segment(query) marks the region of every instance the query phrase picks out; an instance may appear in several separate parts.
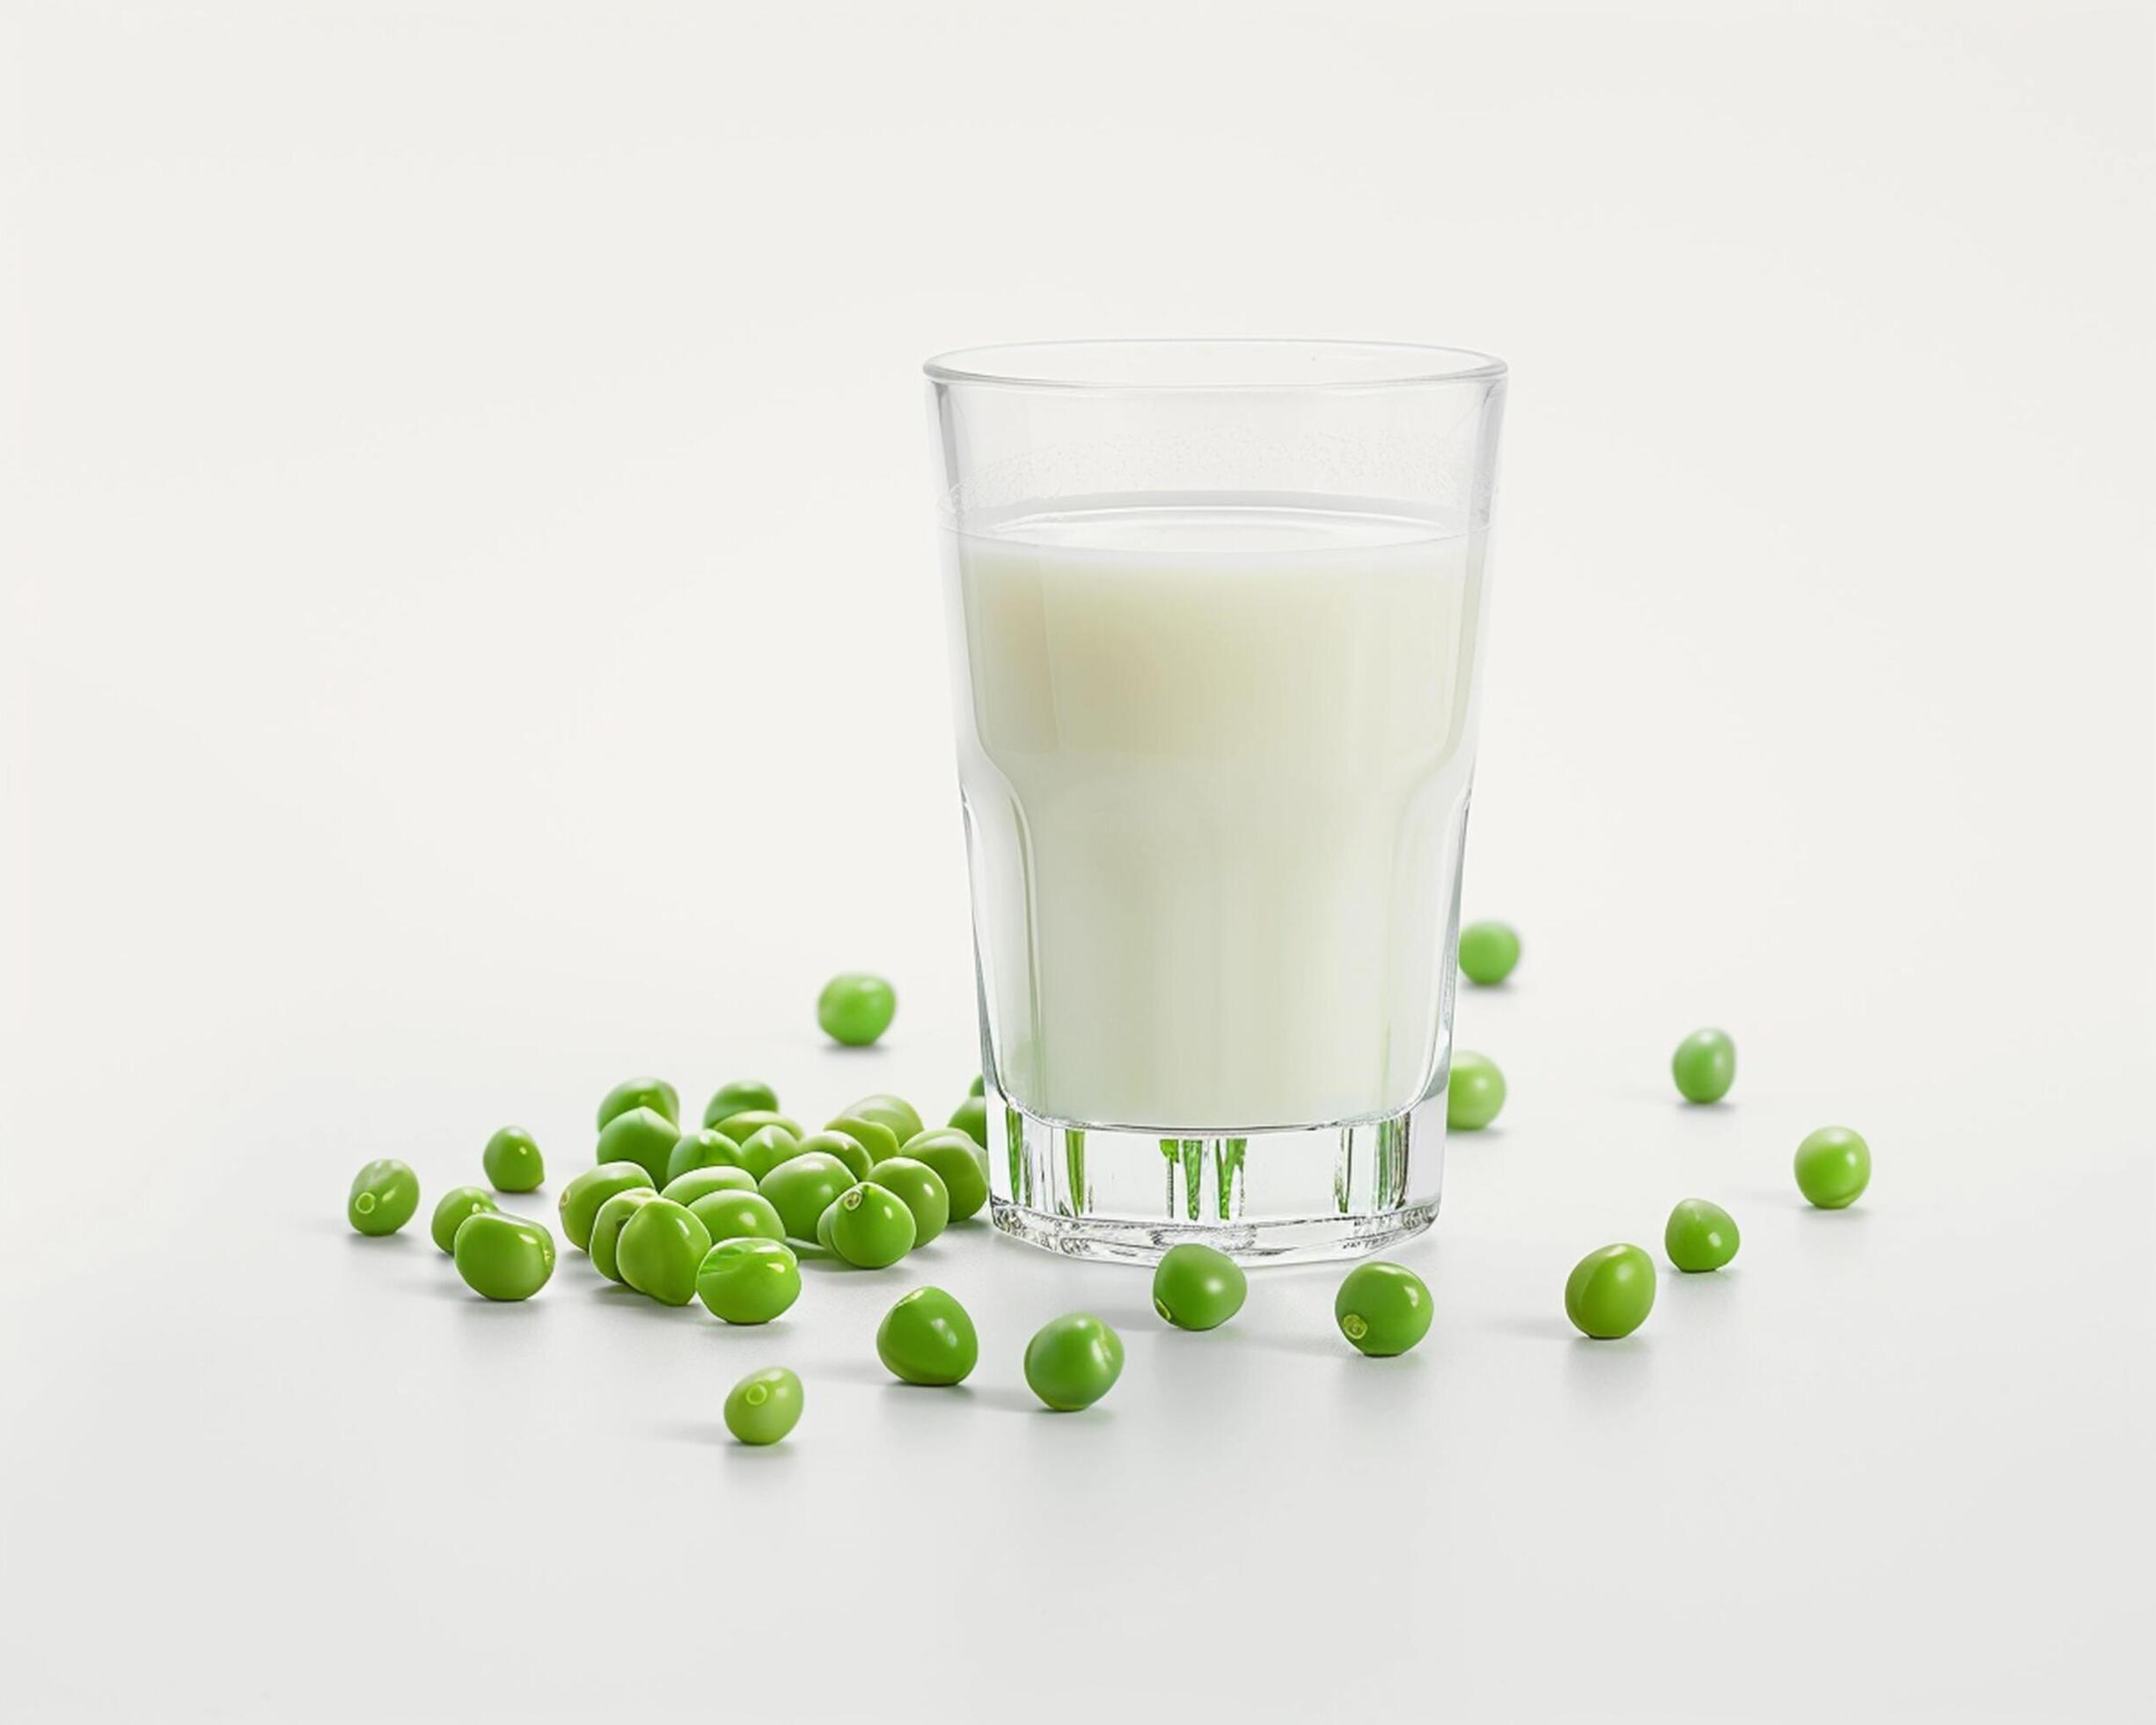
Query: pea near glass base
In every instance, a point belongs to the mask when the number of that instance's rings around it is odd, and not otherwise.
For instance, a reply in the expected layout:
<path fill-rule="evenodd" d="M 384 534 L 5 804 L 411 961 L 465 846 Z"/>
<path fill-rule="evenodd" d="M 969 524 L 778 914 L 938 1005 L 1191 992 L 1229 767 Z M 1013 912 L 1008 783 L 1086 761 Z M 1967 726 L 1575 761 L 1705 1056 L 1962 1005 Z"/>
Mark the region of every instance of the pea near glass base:
<path fill-rule="evenodd" d="M 1150 1264 L 1178 1243 L 1199 1241 L 1244 1262 L 1287 1263 L 1365 1255 L 1390 1247 L 1426 1230 L 1436 1218 L 1441 1186 L 1445 1107 L 1441 1095 L 1399 1112 L 1334 1125 L 1240 1134 L 1160 1134 L 1131 1128 L 1088 1128 L 1041 1119 L 1010 1104 L 991 1097 L 991 1216 L 995 1227 L 1014 1237 L 1066 1255 Z"/>

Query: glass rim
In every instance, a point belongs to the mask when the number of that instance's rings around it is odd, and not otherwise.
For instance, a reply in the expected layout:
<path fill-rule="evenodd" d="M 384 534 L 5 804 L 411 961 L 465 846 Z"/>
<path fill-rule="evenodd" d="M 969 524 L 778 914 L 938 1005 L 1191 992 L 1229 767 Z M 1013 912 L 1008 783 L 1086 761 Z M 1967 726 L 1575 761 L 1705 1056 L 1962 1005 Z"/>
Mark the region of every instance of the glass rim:
<path fill-rule="evenodd" d="M 1494 380 L 1507 375 L 1507 362 L 1487 353 L 1462 348 L 1400 341 L 1285 338 L 1097 338 L 990 344 L 945 351 L 923 362 L 924 374 L 935 384 L 1088 393 L 1352 392 Z M 1292 356 L 1309 369 L 1298 376 L 1280 364 Z"/>

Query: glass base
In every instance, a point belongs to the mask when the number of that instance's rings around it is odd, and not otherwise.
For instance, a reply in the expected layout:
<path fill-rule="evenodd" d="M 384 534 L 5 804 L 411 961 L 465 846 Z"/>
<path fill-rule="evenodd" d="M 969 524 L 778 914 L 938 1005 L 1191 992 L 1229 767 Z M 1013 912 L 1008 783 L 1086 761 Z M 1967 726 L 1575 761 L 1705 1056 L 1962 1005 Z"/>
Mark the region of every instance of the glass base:
<path fill-rule="evenodd" d="M 1007 1103 L 992 1102 L 991 1144 L 991 1220 L 1011 1237 L 1069 1256 L 1151 1264 L 1175 1244 L 1195 1240 L 1247 1263 L 1289 1263 L 1369 1254 L 1419 1234 L 1434 1222 L 1441 1197 L 1444 1115 L 1441 1096 L 1395 1114 L 1328 1127 L 1229 1134 L 1155 1134 L 1137 1130 L 1085 1128 L 1044 1120 Z"/>

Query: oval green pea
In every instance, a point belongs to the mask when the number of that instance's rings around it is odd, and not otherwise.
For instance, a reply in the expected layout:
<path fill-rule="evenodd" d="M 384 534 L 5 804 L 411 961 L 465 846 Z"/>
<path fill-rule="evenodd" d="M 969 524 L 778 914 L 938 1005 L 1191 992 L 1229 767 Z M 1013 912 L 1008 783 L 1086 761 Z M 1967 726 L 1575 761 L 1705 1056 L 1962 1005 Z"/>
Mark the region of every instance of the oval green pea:
<path fill-rule="evenodd" d="M 623 1191 L 655 1185 L 648 1171 L 638 1162 L 618 1162 L 601 1164 L 574 1178 L 562 1191 L 556 1204 L 564 1235 L 580 1250 L 588 1250 L 598 1212 L 608 1199 Z"/>
<path fill-rule="evenodd" d="M 1247 1298 L 1247 1278 L 1242 1269 L 1226 1254 L 1199 1243 L 1185 1242 L 1169 1248 L 1156 1266 L 1153 1282 L 1153 1304 L 1159 1316 L 1176 1327 L 1199 1332 L 1214 1330 L 1237 1314 Z"/>
<path fill-rule="evenodd" d="M 969 1314 L 959 1302 L 938 1287 L 921 1287 L 904 1295 L 890 1310 L 878 1328 L 876 1341 L 879 1359 L 895 1376 L 911 1384 L 948 1386 L 961 1383 L 976 1367 L 979 1354 L 978 1335 Z"/>
<path fill-rule="evenodd" d="M 911 1157 L 895 1155 L 875 1165 L 874 1181 L 897 1195 L 914 1215 L 916 1247 L 926 1245 L 942 1234 L 950 1219 L 950 1193 L 941 1176 L 927 1164 Z"/>
<path fill-rule="evenodd" d="M 723 1406 L 724 1422 L 735 1438 L 746 1445 L 762 1446 L 776 1443 L 788 1435 L 797 1424 L 803 1407 L 803 1392 L 799 1378 L 789 1369 L 776 1368 L 755 1372 L 739 1381 L 730 1392 Z"/>
<path fill-rule="evenodd" d="M 535 1190 L 545 1182 L 544 1158 L 533 1136 L 520 1127 L 506 1127 L 491 1135 L 482 1151 L 482 1169 L 490 1185 L 498 1191 L 517 1193 Z"/>
<path fill-rule="evenodd" d="M 1114 1386 L 1124 1364 L 1124 1347 L 1119 1337 L 1109 1324 L 1082 1311 L 1057 1318 L 1037 1332 L 1025 1350 L 1023 1366 L 1027 1384 L 1044 1404 L 1058 1412 L 1077 1411 L 1095 1404 Z"/>
<path fill-rule="evenodd" d="M 794 1118 L 772 1110 L 746 1110 L 730 1115 L 717 1124 L 715 1129 L 737 1143 L 744 1143 L 750 1136 L 767 1128 L 778 1128 L 789 1138 L 796 1141 L 804 1135 L 804 1128 Z"/>
<path fill-rule="evenodd" d="M 1336 1322 L 1342 1334 L 1361 1353 L 1370 1357 L 1394 1357 L 1409 1351 L 1422 1340 L 1431 1327 L 1434 1313 L 1434 1299 L 1423 1280 L 1403 1266 L 1383 1260 L 1360 1264 L 1345 1277 L 1334 1299 Z"/>
<path fill-rule="evenodd" d="M 703 1225 L 715 1244 L 731 1238 L 754 1237 L 783 1240 L 787 1229 L 776 1208 L 757 1191 L 713 1192 L 689 1202 L 688 1208 Z"/>
<path fill-rule="evenodd" d="M 1457 951 L 1459 968 L 1470 981 L 1478 986 L 1495 986 L 1507 980 L 1521 957 L 1521 939 L 1512 925 L 1495 921 L 1485 921 L 1468 925 L 1460 930 Z"/>
<path fill-rule="evenodd" d="M 1682 1272 L 1697 1274 L 1720 1270 L 1732 1260 L 1739 1250 L 1740 1237 L 1736 1222 L 1724 1208 L 1708 1200 L 1690 1198 L 1675 1205 L 1665 1227 L 1665 1250 L 1672 1264 Z"/>
<path fill-rule="evenodd" d="M 499 1208 L 489 1191 L 475 1185 L 462 1185 L 450 1189 L 438 1202 L 431 1217 L 430 1234 L 435 1244 L 445 1254 L 452 1253 L 457 1229 L 472 1215 L 483 1211 L 495 1211 Z"/>
<path fill-rule="evenodd" d="M 900 1145 L 924 1129 L 924 1124 L 917 1111 L 903 1098 L 884 1092 L 862 1097 L 845 1111 L 847 1115 L 880 1122 L 891 1131 Z"/>
<path fill-rule="evenodd" d="M 598 1134 L 596 1160 L 600 1163 L 630 1161 L 644 1168 L 655 1187 L 666 1182 L 672 1150 L 680 1135 L 673 1121 L 653 1108 L 638 1105 L 613 1117 Z"/>
<path fill-rule="evenodd" d="M 1872 1171 L 1872 1158 L 1867 1141 L 1855 1131 L 1844 1127 L 1830 1127 L 1815 1130 L 1801 1141 L 1794 1156 L 1794 1175 L 1800 1192 L 1814 1207 L 1832 1210 L 1844 1208 L 1854 1203 L 1867 1187 Z"/>
<path fill-rule="evenodd" d="M 769 1125 L 749 1133 L 739 1143 L 741 1165 L 760 1182 L 774 1168 L 794 1153 L 799 1136 L 780 1125 Z"/>
<path fill-rule="evenodd" d="M 556 1252 L 551 1233 L 539 1224 L 497 1211 L 482 1211 L 466 1217 L 457 1231 L 452 1246 L 456 1269 L 469 1287 L 487 1299 L 503 1303 L 528 1299 L 546 1285 L 554 1270 Z"/>
<path fill-rule="evenodd" d="M 985 1150 L 987 1147 L 988 1127 L 986 1105 L 984 1097 L 970 1097 L 952 1113 L 948 1124 L 950 1128 L 963 1131 Z"/>
<path fill-rule="evenodd" d="M 417 1211 L 421 1194 L 417 1176 L 407 1163 L 394 1158 L 379 1158 L 366 1163 L 353 1178 L 348 1198 L 348 1221 L 356 1230 L 369 1237 L 385 1237 L 398 1232 Z"/>
<path fill-rule="evenodd" d="M 671 1123 L 678 1121 L 680 1113 L 678 1093 L 671 1083 L 650 1076 L 627 1080 L 609 1091 L 598 1108 L 597 1125 L 602 1132 L 615 1119 L 634 1109 L 647 1108 L 656 1112 Z"/>
<path fill-rule="evenodd" d="M 668 1154 L 664 1178 L 669 1185 L 689 1172 L 715 1167 L 741 1170 L 741 1152 L 737 1141 L 714 1128 L 706 1127 L 679 1135 Z"/>
<path fill-rule="evenodd" d="M 712 1242 L 701 1222 L 686 1208 L 655 1195 L 634 1211 L 620 1231 L 616 1245 L 618 1267 L 626 1284 L 664 1304 L 681 1306 L 695 1296 L 697 1274 Z"/>
<path fill-rule="evenodd" d="M 635 1211 L 649 1202 L 658 1201 L 660 1194 L 648 1186 L 630 1189 L 612 1196 L 598 1208 L 587 1249 L 593 1266 L 605 1279 L 619 1283 L 626 1283 L 618 1261 L 619 1237 Z"/>
<path fill-rule="evenodd" d="M 883 1269 L 904 1258 L 916 1244 L 916 1229 L 911 1208 L 894 1193 L 874 1181 L 850 1185 L 832 1204 L 831 1243 L 839 1256 L 857 1268 Z"/>
<path fill-rule="evenodd" d="M 757 1237 L 742 1237 L 715 1242 L 696 1272 L 696 1293 L 708 1310 L 727 1323 L 742 1325 L 762 1325 L 781 1315 L 797 1301 L 803 1287 L 796 1254 L 781 1241 Z"/>
<path fill-rule="evenodd" d="M 943 1181 L 949 1196 L 950 1222 L 961 1222 L 977 1214 L 988 1200 L 988 1186 L 986 1153 L 966 1133 L 948 1127 L 918 1133 L 904 1143 L 900 1155 L 928 1165 Z"/>
<path fill-rule="evenodd" d="M 1447 1097 L 1447 1125 L 1452 1131 L 1477 1131 L 1485 1128 L 1496 1119 L 1507 1100 L 1507 1091 L 1505 1079 L 1497 1066 L 1484 1055 L 1462 1050 L 1453 1055 Z"/>
<path fill-rule="evenodd" d="M 818 1021 L 824 1031 L 834 1040 L 847 1046 L 864 1046 L 875 1043 L 888 1029 L 895 1016 L 897 1002 L 894 989 L 885 979 L 865 973 L 843 973 L 832 979 L 822 990 L 818 1002 Z"/>
<path fill-rule="evenodd" d="M 1639 1329 L 1653 1308 L 1656 1294 L 1656 1274 L 1650 1256 L 1636 1244 L 1615 1244 L 1591 1252 L 1574 1267 L 1566 1284 L 1565 1304 L 1567 1317 L 1586 1336 L 1599 1340 L 1621 1339 Z"/>
<path fill-rule="evenodd" d="M 847 1167 L 856 1180 L 869 1178 L 873 1161 L 869 1152 L 862 1141 L 841 1131 L 827 1128 L 799 1139 L 793 1156 L 819 1153 L 835 1157 Z"/>
<path fill-rule="evenodd" d="M 774 1166 L 759 1184 L 759 1192 L 778 1213 L 789 1237 L 803 1240 L 812 1239 L 821 1214 L 856 1181 L 849 1167 L 837 1157 L 817 1150 L 793 1156 Z"/>
<path fill-rule="evenodd" d="M 1720 1101 L 1732 1089 L 1737 1061 L 1733 1039 L 1721 1030 L 1710 1028 L 1694 1031 L 1681 1041 L 1671 1057 L 1671 1073 L 1676 1088 L 1688 1103 L 1710 1104 Z"/>
<path fill-rule="evenodd" d="M 746 1169 L 737 1165 L 713 1165 L 696 1168 L 671 1179 L 660 1192 L 660 1195 L 686 1206 L 693 1204 L 698 1199 L 718 1193 L 755 1193 L 758 1183 Z"/>
<path fill-rule="evenodd" d="M 848 1114 L 837 1117 L 826 1123 L 825 1130 L 843 1134 L 859 1144 L 868 1156 L 872 1167 L 876 1163 L 899 1153 L 900 1140 L 889 1126 L 881 1121 Z"/>
<path fill-rule="evenodd" d="M 780 1106 L 777 1092 L 769 1085 L 755 1080 L 737 1080 L 722 1086 L 709 1099 L 702 1112 L 701 1124 L 710 1127 L 743 1112 L 753 1111 L 775 1113 Z"/>

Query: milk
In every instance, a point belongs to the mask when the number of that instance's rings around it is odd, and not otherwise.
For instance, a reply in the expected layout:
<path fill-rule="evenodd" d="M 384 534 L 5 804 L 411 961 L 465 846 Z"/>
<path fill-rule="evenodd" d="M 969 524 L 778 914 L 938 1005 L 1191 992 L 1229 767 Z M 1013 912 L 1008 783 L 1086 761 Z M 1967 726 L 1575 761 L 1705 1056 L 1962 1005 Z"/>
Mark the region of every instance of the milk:
<path fill-rule="evenodd" d="M 1472 746 L 1483 540 L 1442 536 L 1413 517 L 1298 504 L 1106 502 L 945 534 L 961 640 L 957 726 L 981 981 L 998 1081 L 1009 1100 L 1052 1122 L 1197 1134 L 1327 1124 L 1397 1111 L 1422 1097 L 1440 1067 Z"/>

